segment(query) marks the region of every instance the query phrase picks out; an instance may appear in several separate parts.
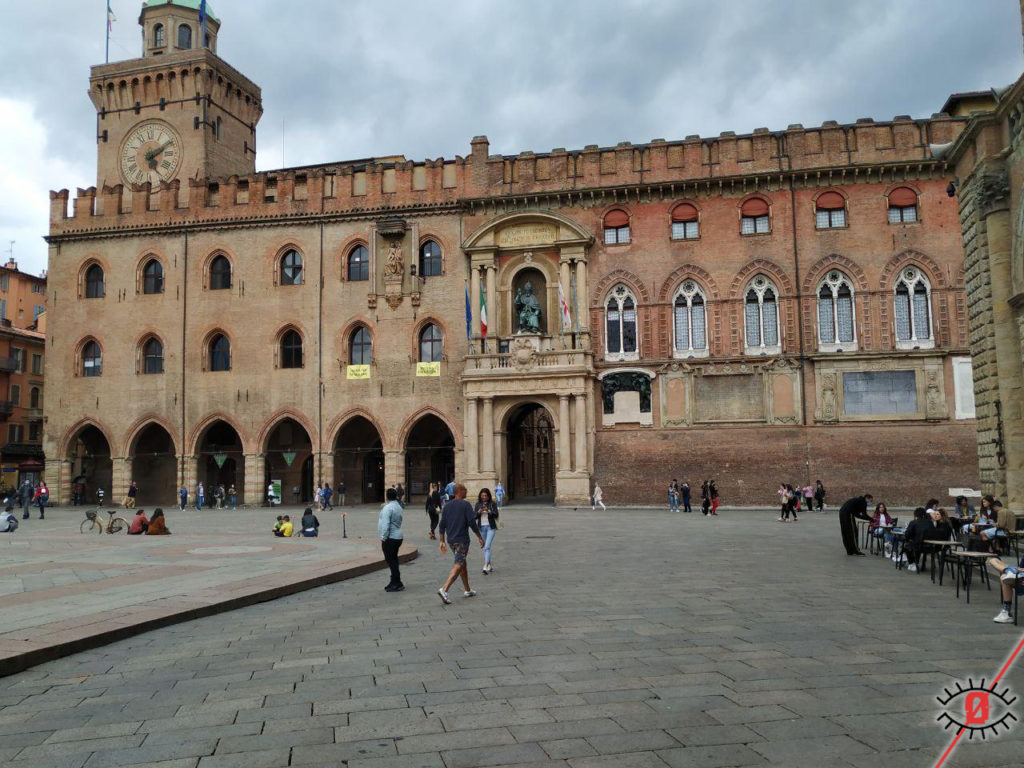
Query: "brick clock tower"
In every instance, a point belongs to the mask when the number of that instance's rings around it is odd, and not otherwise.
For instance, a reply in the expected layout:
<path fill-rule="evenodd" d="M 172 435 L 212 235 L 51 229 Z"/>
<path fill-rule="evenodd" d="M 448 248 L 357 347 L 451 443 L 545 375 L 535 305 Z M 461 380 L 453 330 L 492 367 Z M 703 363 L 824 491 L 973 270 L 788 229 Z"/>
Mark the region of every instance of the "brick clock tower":
<path fill-rule="evenodd" d="M 146 0 L 138 22 L 142 28 L 142 58 L 92 67 L 89 94 L 97 110 L 98 188 L 123 184 L 130 187 L 149 182 L 157 187 L 160 182 L 250 174 L 255 170 L 256 126 L 262 114 L 261 89 L 216 55 L 220 22 L 207 3 L 206 41 L 199 15 L 199 0 Z"/>

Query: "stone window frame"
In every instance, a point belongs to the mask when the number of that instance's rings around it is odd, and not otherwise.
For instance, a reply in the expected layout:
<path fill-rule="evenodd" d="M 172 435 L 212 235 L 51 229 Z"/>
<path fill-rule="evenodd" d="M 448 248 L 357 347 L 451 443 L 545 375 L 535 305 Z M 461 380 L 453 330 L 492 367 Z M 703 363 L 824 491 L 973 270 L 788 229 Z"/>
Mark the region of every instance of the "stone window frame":
<path fill-rule="evenodd" d="M 136 293 L 138 295 L 154 296 L 163 294 L 166 289 L 166 281 L 167 269 L 162 257 L 155 253 L 151 252 L 147 252 L 138 262 Z M 159 280 L 159 290 L 151 291 L 146 290 L 148 278 L 146 272 L 154 262 L 160 269 Z"/>
<path fill-rule="evenodd" d="M 869 364 L 855 356 L 848 358 L 824 358 L 814 362 L 815 396 L 816 405 L 814 418 L 816 423 L 849 423 L 911 421 L 944 421 L 950 418 L 945 394 L 944 358 L 940 352 L 910 353 L 898 359 L 874 360 Z M 865 414 L 849 415 L 845 413 L 844 388 L 843 376 L 847 373 L 861 373 L 879 371 L 914 371 L 917 411 L 913 413 Z M 935 390 L 932 398 L 932 384 Z"/>
<path fill-rule="evenodd" d="M 921 223 L 921 216 L 920 203 L 921 191 L 912 185 L 905 183 L 892 185 L 886 192 L 886 212 L 888 224 L 896 226 L 915 225 Z M 898 206 L 891 203 L 890 198 L 892 194 L 899 190 L 908 190 L 914 194 L 915 201 L 913 205 Z M 913 215 L 907 215 L 911 210 Z"/>
<path fill-rule="evenodd" d="M 602 216 L 602 241 L 605 246 L 611 246 L 628 245 L 632 243 L 632 238 L 631 225 L 632 217 L 627 209 L 621 206 L 615 206 L 605 212 Z M 609 226 L 609 218 L 614 214 L 623 214 L 626 218 L 625 225 Z M 609 239 L 610 234 L 612 239 Z"/>
<path fill-rule="evenodd" d="M 772 202 L 767 196 L 759 194 L 751 194 L 742 199 L 738 205 L 739 223 L 739 234 L 743 237 L 767 236 L 773 233 L 773 215 Z M 767 213 L 756 213 L 750 209 L 757 203 L 763 203 L 767 208 Z"/>
<path fill-rule="evenodd" d="M 166 361 L 166 345 L 161 336 L 155 332 L 146 332 L 139 340 L 136 346 L 136 374 L 145 376 L 154 375 L 161 375 L 166 373 L 165 363 Z M 150 357 L 147 353 L 147 347 L 153 342 L 160 344 L 160 371 L 147 371 L 147 361 Z"/>
<path fill-rule="evenodd" d="M 935 349 L 935 321 L 932 303 L 932 290 L 931 281 L 923 269 L 914 264 L 908 264 L 901 268 L 893 284 L 893 337 L 896 350 Z M 902 284 L 908 289 L 908 320 L 911 334 L 909 339 L 900 339 L 898 321 L 899 291 Z M 925 300 L 924 307 L 927 314 L 927 335 L 919 339 L 914 300 L 917 285 L 923 285 Z"/>
<path fill-rule="evenodd" d="M 108 272 L 107 265 L 97 258 L 88 258 L 82 265 L 79 272 L 79 299 L 85 299 L 90 300 L 106 298 L 106 277 Z M 100 293 L 90 296 L 90 274 L 94 269 L 98 269 L 100 274 Z"/>
<path fill-rule="evenodd" d="M 222 328 L 218 327 L 208 332 L 205 337 L 202 347 L 201 371 L 205 373 L 230 373 L 233 369 L 233 350 L 234 344 L 230 334 Z M 228 343 L 227 354 L 227 368 L 214 370 L 213 365 L 213 343 L 222 336 Z"/>
<path fill-rule="evenodd" d="M 446 258 L 445 256 L 446 252 L 439 238 L 433 235 L 428 234 L 420 238 L 420 242 L 417 251 L 417 276 L 421 278 L 434 277 L 441 277 L 445 275 Z M 438 250 L 437 259 L 440 271 L 436 273 L 426 274 L 424 267 L 424 248 L 433 243 Z"/>
<path fill-rule="evenodd" d="M 278 249 L 274 262 L 273 280 L 276 287 L 291 287 L 304 285 L 306 276 L 305 261 L 302 250 L 296 245 L 291 242 Z M 298 281 L 294 282 L 294 277 L 289 281 L 285 282 L 285 270 L 290 268 L 284 262 L 293 255 L 296 257 L 299 272 Z M 294 269 L 295 265 L 293 261 L 291 268 Z"/>
<path fill-rule="evenodd" d="M 687 277 L 682 281 L 674 292 L 670 306 L 672 318 L 671 322 L 672 330 L 672 354 L 676 359 L 687 358 L 708 357 L 710 353 L 708 339 L 709 313 L 707 293 L 697 280 L 691 277 Z M 688 323 L 688 347 L 681 350 L 678 345 L 678 326 L 676 314 L 676 304 L 682 298 L 686 299 Z M 695 297 L 700 299 L 704 317 L 704 347 L 693 347 L 693 301 Z"/>
<path fill-rule="evenodd" d="M 448 360 L 447 349 L 448 334 L 445 325 L 438 319 L 432 316 L 423 318 L 416 326 L 413 333 L 414 355 L 413 359 L 417 362 L 443 362 Z M 437 360 L 424 360 L 422 356 L 422 347 L 423 335 L 430 326 L 436 327 L 440 331 L 441 357 Z"/>
<path fill-rule="evenodd" d="M 856 351 L 858 347 L 856 295 L 853 280 L 841 269 L 831 268 L 822 276 L 817 285 L 815 293 L 815 327 L 819 351 L 832 353 Z M 849 292 L 850 325 L 852 336 L 849 340 L 840 340 L 839 331 L 841 326 L 840 309 L 838 302 L 839 291 L 845 286 Z M 823 300 L 821 294 L 826 288 L 831 294 L 829 298 L 831 305 L 831 319 L 833 331 L 833 341 L 824 341 L 821 312 Z"/>
<path fill-rule="evenodd" d="M 29 407 L 33 409 L 41 409 L 43 406 L 43 394 L 42 387 L 37 385 L 30 386 L 30 403 Z"/>
<path fill-rule="evenodd" d="M 153 27 L 153 47 L 157 48 L 166 46 L 166 31 L 165 26 L 161 23 L 156 23 Z"/>
<path fill-rule="evenodd" d="M 350 244 L 346 249 L 343 261 L 342 276 L 343 282 L 353 283 L 358 282 L 370 282 L 372 277 L 370 271 L 371 251 L 368 243 L 362 240 L 358 240 Z M 365 261 L 360 263 L 365 266 L 365 271 L 366 277 L 351 278 L 352 262 L 352 257 L 358 248 L 362 248 L 366 252 Z M 362 273 L 362 267 L 359 272 Z"/>
<path fill-rule="evenodd" d="M 828 189 L 820 192 L 814 196 L 814 212 L 815 230 L 820 231 L 826 231 L 840 229 L 845 229 L 849 227 L 849 199 L 840 189 Z M 829 197 L 834 195 L 842 198 L 842 205 L 838 207 L 820 207 L 819 202 L 822 198 Z M 822 214 L 826 214 L 823 225 Z"/>
<path fill-rule="evenodd" d="M 230 254 L 224 249 L 218 249 L 211 252 L 208 256 L 203 266 L 203 278 L 202 283 L 204 291 L 217 291 L 226 290 L 230 291 L 234 287 L 235 271 L 234 260 Z M 221 258 L 227 262 L 229 269 L 227 274 L 228 284 L 223 287 L 214 288 L 212 284 L 214 264 Z"/>
<path fill-rule="evenodd" d="M 346 357 L 348 365 L 374 365 L 374 347 L 375 341 L 372 329 L 366 323 L 360 322 L 356 322 L 348 331 L 346 335 Z M 361 332 L 365 333 L 368 338 L 369 352 L 369 360 L 362 362 L 356 362 L 353 358 L 355 347 L 355 336 Z"/>
<path fill-rule="evenodd" d="M 175 47 L 180 50 L 191 50 L 194 46 L 192 45 L 194 36 L 194 31 L 190 25 L 186 23 L 180 23 L 176 28 Z M 187 39 L 183 35 L 183 31 L 187 31 Z"/>
<path fill-rule="evenodd" d="M 602 304 L 604 317 L 603 321 L 605 360 L 620 362 L 640 360 L 641 355 L 641 340 L 639 316 L 639 304 L 635 292 L 623 282 L 617 282 L 608 292 Z M 618 351 L 614 351 L 609 348 L 609 308 L 613 301 L 617 304 L 619 347 Z M 626 351 L 625 346 L 625 338 L 626 320 L 624 316 L 627 301 L 632 301 L 634 314 L 633 321 L 635 345 L 635 349 Z"/>
<path fill-rule="evenodd" d="M 275 369 L 292 370 L 303 370 L 306 366 L 307 359 L 306 348 L 306 336 L 296 324 L 287 324 L 279 329 L 275 336 L 274 348 L 275 352 L 274 359 L 274 365 Z M 285 365 L 285 342 L 290 334 L 295 334 L 298 338 L 298 352 L 300 359 L 300 365 Z"/>
<path fill-rule="evenodd" d="M 79 340 L 75 348 L 74 365 L 75 377 L 88 378 L 98 378 L 102 376 L 103 372 L 103 344 L 95 335 L 88 335 Z M 86 374 L 86 364 L 87 358 L 86 353 L 91 343 L 94 344 L 99 351 L 98 360 L 98 366 L 89 366 L 99 368 L 97 373 Z"/>
<path fill-rule="evenodd" d="M 701 209 L 693 200 L 679 200 L 671 206 L 670 213 L 670 224 L 669 233 L 671 242 L 690 242 L 700 240 L 701 236 Z M 675 218 L 677 210 L 684 207 L 692 208 L 696 213 L 696 219 L 676 222 Z M 678 231 L 682 236 L 677 236 L 676 224 L 683 225 Z M 692 232 L 689 224 L 693 225 Z"/>
<path fill-rule="evenodd" d="M 742 293 L 742 312 L 744 335 L 744 354 L 750 356 L 763 356 L 780 355 L 782 351 L 781 301 L 778 286 L 770 276 L 762 272 L 757 272 L 747 283 Z M 765 295 L 770 291 L 774 295 L 776 344 L 765 344 Z M 747 309 L 751 302 L 750 295 L 753 291 L 755 295 L 755 300 L 758 307 L 758 344 L 750 344 L 750 338 Z"/>

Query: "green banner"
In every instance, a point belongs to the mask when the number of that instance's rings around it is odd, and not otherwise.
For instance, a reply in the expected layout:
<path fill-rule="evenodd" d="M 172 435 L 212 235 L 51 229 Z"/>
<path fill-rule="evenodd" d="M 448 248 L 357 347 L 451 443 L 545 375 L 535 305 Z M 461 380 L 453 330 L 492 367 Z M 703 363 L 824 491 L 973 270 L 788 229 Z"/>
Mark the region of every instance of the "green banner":
<path fill-rule="evenodd" d="M 296 452 L 293 451 L 289 452 L 283 452 L 283 457 L 290 468 L 297 454 Z"/>
<path fill-rule="evenodd" d="M 222 468 L 227 458 L 227 454 L 223 453 L 215 453 L 213 456 L 218 467 L 218 468 Z"/>

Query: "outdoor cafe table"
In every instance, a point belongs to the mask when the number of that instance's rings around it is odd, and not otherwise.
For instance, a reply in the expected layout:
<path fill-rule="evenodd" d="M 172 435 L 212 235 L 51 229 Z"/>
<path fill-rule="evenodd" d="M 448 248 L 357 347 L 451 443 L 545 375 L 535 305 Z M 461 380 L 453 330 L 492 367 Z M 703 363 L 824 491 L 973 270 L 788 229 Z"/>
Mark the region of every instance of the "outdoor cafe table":
<path fill-rule="evenodd" d="M 993 556 L 991 553 L 970 551 L 949 551 L 949 556 L 955 559 L 957 566 L 957 589 L 956 594 L 959 598 L 960 583 L 964 584 L 968 605 L 970 601 L 970 590 L 973 578 L 973 571 L 975 566 L 980 564 L 982 571 L 983 579 L 990 590 L 991 585 L 985 565 L 985 561 Z"/>
<path fill-rule="evenodd" d="M 958 542 L 954 541 L 924 540 L 923 543 L 941 548 L 939 555 L 939 584 L 942 585 L 942 580 L 944 572 L 945 562 L 947 549 L 951 547 L 959 547 L 964 546 Z M 931 564 L 931 579 L 934 584 L 935 581 L 935 559 L 933 556 Z"/>

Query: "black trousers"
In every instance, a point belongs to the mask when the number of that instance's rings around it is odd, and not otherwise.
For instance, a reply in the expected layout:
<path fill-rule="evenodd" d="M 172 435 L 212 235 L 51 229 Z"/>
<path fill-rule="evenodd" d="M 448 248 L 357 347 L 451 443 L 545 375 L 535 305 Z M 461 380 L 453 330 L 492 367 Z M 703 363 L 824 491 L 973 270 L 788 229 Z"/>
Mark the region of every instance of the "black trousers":
<path fill-rule="evenodd" d="M 430 521 L 430 532 L 433 533 L 435 532 L 438 525 L 439 519 L 439 514 L 435 511 L 429 511 L 428 514 Z"/>
<path fill-rule="evenodd" d="M 853 515 L 844 513 L 839 516 L 843 544 L 848 555 L 856 554 L 859 550 L 857 538 L 857 527 Z"/>
<path fill-rule="evenodd" d="M 382 540 L 382 550 L 384 558 L 390 569 L 391 575 L 390 585 L 397 586 L 401 584 L 398 553 L 402 540 L 390 539 Z"/>

